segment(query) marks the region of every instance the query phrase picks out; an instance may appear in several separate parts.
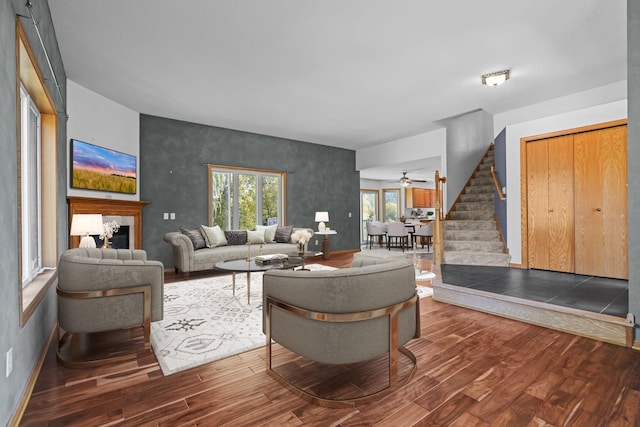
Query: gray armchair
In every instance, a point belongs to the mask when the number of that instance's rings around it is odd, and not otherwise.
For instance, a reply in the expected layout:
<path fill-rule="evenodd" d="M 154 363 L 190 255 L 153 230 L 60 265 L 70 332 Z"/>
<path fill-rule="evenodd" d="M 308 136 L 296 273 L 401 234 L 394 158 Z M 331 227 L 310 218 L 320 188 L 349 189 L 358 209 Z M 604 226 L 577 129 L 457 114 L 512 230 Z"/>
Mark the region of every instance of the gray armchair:
<path fill-rule="evenodd" d="M 274 270 L 265 273 L 263 279 L 264 316 L 263 329 L 267 337 L 267 372 L 297 395 L 316 404 L 334 407 L 351 406 L 369 401 L 391 392 L 408 382 L 415 372 L 416 360 L 413 354 L 404 347 L 407 342 L 420 335 L 419 306 L 416 288 L 414 267 L 409 260 L 396 258 L 389 259 L 365 257 L 354 258 L 352 268 L 332 270 L 308 271 Z M 289 381 L 272 368 L 272 340 L 293 352 L 313 361 L 325 364 L 348 364 L 366 361 L 388 354 L 390 362 L 388 387 L 368 395 L 344 399 L 334 399 L 320 396 Z M 398 377 L 398 352 L 405 355 L 412 364 L 411 371 L 402 378 Z"/>
<path fill-rule="evenodd" d="M 115 359 L 120 360 L 134 356 L 130 354 L 119 354 L 113 357 L 86 356 L 92 349 L 82 348 L 82 343 L 90 343 L 87 334 L 144 326 L 144 350 L 150 350 L 150 322 L 163 319 L 163 302 L 164 268 L 162 262 L 147 260 L 146 251 L 130 249 L 76 248 L 66 251 L 59 260 L 57 293 L 58 297 L 58 320 L 59 330 L 58 359 L 70 365 L 98 365 Z"/>

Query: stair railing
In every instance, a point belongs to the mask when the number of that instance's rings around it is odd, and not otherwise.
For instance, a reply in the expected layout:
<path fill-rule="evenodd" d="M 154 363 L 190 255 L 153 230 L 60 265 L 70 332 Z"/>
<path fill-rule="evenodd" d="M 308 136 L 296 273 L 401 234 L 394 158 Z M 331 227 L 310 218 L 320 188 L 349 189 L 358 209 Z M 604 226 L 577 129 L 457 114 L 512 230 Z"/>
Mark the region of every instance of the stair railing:
<path fill-rule="evenodd" d="M 443 229 L 442 222 L 444 218 L 442 202 L 442 186 L 446 181 L 446 177 L 440 177 L 439 171 L 436 170 L 435 175 L 435 223 L 433 229 L 433 231 L 434 265 L 441 265 L 443 262 Z"/>
<path fill-rule="evenodd" d="M 506 195 L 503 193 L 502 188 L 499 183 L 499 181 L 495 172 L 494 166 L 492 164 L 491 168 L 491 172 L 494 184 L 497 192 L 501 201 L 507 200 L 506 199 Z"/>

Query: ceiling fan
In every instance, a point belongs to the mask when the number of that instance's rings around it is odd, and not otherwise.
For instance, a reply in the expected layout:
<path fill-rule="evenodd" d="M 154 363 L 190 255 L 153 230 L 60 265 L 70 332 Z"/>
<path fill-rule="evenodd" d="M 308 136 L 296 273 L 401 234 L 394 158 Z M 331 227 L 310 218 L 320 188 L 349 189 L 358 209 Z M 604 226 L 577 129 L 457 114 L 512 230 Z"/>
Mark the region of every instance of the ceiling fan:
<path fill-rule="evenodd" d="M 407 172 L 403 172 L 403 176 L 401 177 L 400 182 L 401 186 L 406 187 L 410 185 L 414 182 L 428 182 L 425 180 L 415 180 L 411 179 L 406 176 Z"/>

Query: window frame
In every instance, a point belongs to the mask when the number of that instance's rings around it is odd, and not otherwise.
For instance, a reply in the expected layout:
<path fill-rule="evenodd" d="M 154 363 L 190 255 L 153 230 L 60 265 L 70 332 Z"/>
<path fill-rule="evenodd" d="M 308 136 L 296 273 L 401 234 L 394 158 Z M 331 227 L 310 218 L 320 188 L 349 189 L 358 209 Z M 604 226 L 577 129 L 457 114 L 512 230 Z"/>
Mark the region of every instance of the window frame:
<path fill-rule="evenodd" d="M 401 208 L 401 188 L 383 188 L 382 191 L 381 206 L 382 204 L 382 218 L 381 222 L 389 222 L 389 219 L 387 217 L 387 202 L 386 197 L 387 193 L 395 193 L 397 197 L 397 204 L 396 208 L 397 214 L 397 218 L 393 221 L 399 221 L 399 219 L 402 215 Z"/>
<path fill-rule="evenodd" d="M 42 248 L 40 236 L 42 232 L 41 213 L 41 190 L 42 186 L 41 159 L 41 113 L 24 86 L 21 83 L 20 90 L 21 126 L 20 150 L 21 156 L 21 205 L 22 247 L 21 251 L 22 257 L 22 271 L 21 280 L 23 289 L 40 274 L 42 267 Z M 35 117 L 35 135 L 32 135 L 31 117 Z M 33 181 L 35 185 L 35 194 L 31 194 Z M 35 236 L 35 248 L 31 247 Z M 26 169 L 28 173 L 22 173 Z M 33 260 L 35 264 L 30 265 Z M 35 262 L 33 258 L 35 254 Z"/>
<path fill-rule="evenodd" d="M 17 171 L 16 182 L 18 198 L 17 209 L 17 242 L 18 264 L 17 286 L 19 291 L 19 304 L 20 326 L 24 327 L 41 302 L 50 288 L 57 280 L 58 242 L 58 115 L 52 98 L 38 65 L 19 17 L 16 17 L 16 97 Z M 23 288 L 23 239 L 28 237 L 28 230 L 23 230 L 22 219 L 22 183 L 20 178 L 22 174 L 22 109 L 20 97 L 21 84 L 40 112 L 40 135 L 39 172 L 41 176 L 39 193 L 40 199 L 40 226 L 41 272 Z"/>
<path fill-rule="evenodd" d="M 286 172 L 283 171 L 236 167 L 232 166 L 208 164 L 208 222 L 209 226 L 214 226 L 214 210 L 212 206 L 213 192 L 213 187 L 212 182 L 214 173 L 232 174 L 231 182 L 233 187 L 230 193 L 231 198 L 235 201 L 239 200 L 239 176 L 243 175 L 256 176 L 256 200 L 255 217 L 256 223 L 262 224 L 267 222 L 268 218 L 262 218 L 262 203 L 263 185 L 258 185 L 263 182 L 262 178 L 267 176 L 272 177 L 277 177 L 279 181 L 277 223 L 282 224 L 286 224 Z M 234 202 L 232 206 L 232 211 L 227 212 L 227 225 L 222 228 L 231 230 L 240 228 L 239 204 Z"/>
<path fill-rule="evenodd" d="M 374 189 L 370 189 L 360 188 L 360 217 L 361 221 L 360 234 L 360 240 L 363 245 L 366 241 L 366 223 L 372 218 L 364 218 L 363 197 L 368 194 L 375 196 L 374 207 L 374 219 L 379 221 L 380 205 L 380 190 Z"/>

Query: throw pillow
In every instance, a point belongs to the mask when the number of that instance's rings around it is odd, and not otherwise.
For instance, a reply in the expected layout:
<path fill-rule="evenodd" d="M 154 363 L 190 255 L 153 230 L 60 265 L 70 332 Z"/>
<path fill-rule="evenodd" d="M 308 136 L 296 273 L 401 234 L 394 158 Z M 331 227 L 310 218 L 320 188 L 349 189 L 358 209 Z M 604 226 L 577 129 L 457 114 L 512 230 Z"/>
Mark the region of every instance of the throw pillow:
<path fill-rule="evenodd" d="M 206 247 L 206 243 L 204 238 L 202 234 L 199 229 L 190 229 L 180 228 L 179 231 L 183 234 L 187 236 L 192 241 L 194 249 L 195 250 L 201 249 Z"/>
<path fill-rule="evenodd" d="M 243 245 L 247 243 L 247 232 L 244 230 L 228 230 L 230 231 L 224 230 L 225 237 L 228 245 Z"/>
<path fill-rule="evenodd" d="M 253 231 L 248 229 L 247 234 L 247 240 L 249 243 L 256 244 L 261 244 L 265 243 L 265 230 L 257 230 Z"/>
<path fill-rule="evenodd" d="M 216 225 L 217 226 L 212 227 L 201 225 L 201 232 L 205 239 L 207 247 L 214 248 L 219 246 L 223 246 L 227 245 L 227 240 L 224 233 L 220 227 Z"/>
<path fill-rule="evenodd" d="M 277 224 L 269 226 L 257 225 L 256 226 L 256 230 L 264 230 L 265 232 L 265 237 L 264 239 L 266 243 L 274 243 L 275 241 L 275 236 L 277 229 L 278 225 Z"/>
<path fill-rule="evenodd" d="M 274 240 L 279 243 L 287 243 L 290 241 L 291 233 L 292 235 L 293 226 L 289 225 L 290 226 L 279 226 L 277 227 Z"/>

